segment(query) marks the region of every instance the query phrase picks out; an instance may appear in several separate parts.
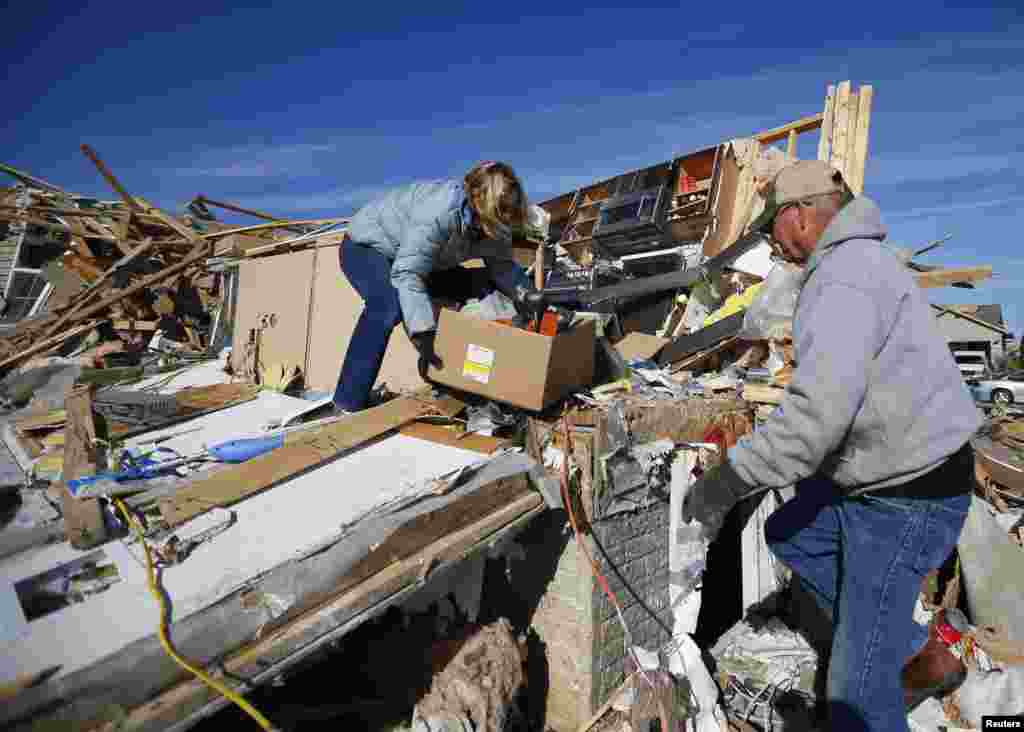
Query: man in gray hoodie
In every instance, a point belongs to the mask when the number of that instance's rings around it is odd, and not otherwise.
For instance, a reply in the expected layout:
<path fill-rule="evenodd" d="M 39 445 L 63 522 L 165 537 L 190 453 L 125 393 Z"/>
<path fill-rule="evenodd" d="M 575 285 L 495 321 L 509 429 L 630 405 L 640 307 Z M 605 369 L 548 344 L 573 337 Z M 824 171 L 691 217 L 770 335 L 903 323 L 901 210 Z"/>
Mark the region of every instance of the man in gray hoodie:
<path fill-rule="evenodd" d="M 834 626 L 825 701 L 832 729 L 907 730 L 906 710 L 963 682 L 964 667 L 951 653 L 934 654 L 934 633 L 913 621 L 913 609 L 925 574 L 943 564 L 957 543 L 969 507 L 974 458 L 968 441 L 981 425 L 981 417 L 934 322 L 927 301 L 903 263 L 883 243 L 886 233 L 877 204 L 863 196 L 854 198 L 839 173 L 821 161 L 799 161 L 778 172 L 769 189 L 766 210 L 753 227 L 771 235 L 777 256 L 805 267 L 793 323 L 796 370 L 779 406 L 763 426 L 729 450 L 725 460 L 694 484 L 683 507 L 684 520 L 700 520 L 709 539 L 717 535 L 728 512 L 740 500 L 759 491 L 797 484 L 797 496 L 773 514 L 765 528 L 767 543 Z M 910 675 L 904 664 L 912 657 L 919 659 Z"/>

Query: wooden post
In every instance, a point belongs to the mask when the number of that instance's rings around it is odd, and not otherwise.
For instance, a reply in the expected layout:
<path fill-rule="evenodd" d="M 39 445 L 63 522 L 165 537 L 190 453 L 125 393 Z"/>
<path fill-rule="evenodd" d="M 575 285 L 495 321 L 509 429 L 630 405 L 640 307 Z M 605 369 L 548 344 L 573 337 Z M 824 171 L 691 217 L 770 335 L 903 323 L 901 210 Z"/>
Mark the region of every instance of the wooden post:
<path fill-rule="evenodd" d="M 833 134 L 833 124 L 836 90 L 834 85 L 827 86 L 827 92 L 820 135 L 818 154 L 818 160 L 828 162 L 830 158 L 832 136 Z"/>
<path fill-rule="evenodd" d="M 845 176 L 847 168 L 846 154 L 848 145 L 847 140 L 849 132 L 850 98 L 850 81 L 843 81 L 838 86 L 836 95 L 831 156 L 831 164 Z"/>
<path fill-rule="evenodd" d="M 72 496 L 66 486 L 66 481 L 95 473 L 97 469 L 94 420 L 92 412 L 91 387 L 83 386 L 75 389 L 66 397 L 65 404 L 67 420 L 65 428 L 65 441 L 60 494 L 67 538 L 73 547 L 80 550 L 88 549 L 105 542 L 107 535 L 102 508 L 99 499 L 79 499 Z"/>
<path fill-rule="evenodd" d="M 858 109 L 858 120 L 856 136 L 852 147 L 853 153 L 851 164 L 852 178 L 856 185 L 850 185 L 853 192 L 858 195 L 863 192 L 868 148 L 870 121 L 873 98 L 873 88 L 869 86 L 862 86 L 859 91 L 860 98 Z"/>
<path fill-rule="evenodd" d="M 101 174 L 132 210 L 141 212 L 141 208 L 131 195 L 130 196 L 112 173 L 89 146 L 83 143 L 80 147 L 82 151 L 94 164 Z"/>
<path fill-rule="evenodd" d="M 854 141 L 857 135 L 858 122 L 859 118 L 859 95 L 851 90 L 847 131 L 845 163 L 845 168 L 843 171 L 844 177 L 847 182 L 855 178 L 853 159 Z"/>
<path fill-rule="evenodd" d="M 543 290 L 545 284 L 544 269 L 545 265 L 544 248 L 544 244 L 540 243 L 537 247 L 534 268 L 534 285 L 537 290 Z"/>
<path fill-rule="evenodd" d="M 791 161 L 796 159 L 797 138 L 797 134 L 796 130 L 790 130 L 788 135 L 787 152 L 787 159 Z"/>

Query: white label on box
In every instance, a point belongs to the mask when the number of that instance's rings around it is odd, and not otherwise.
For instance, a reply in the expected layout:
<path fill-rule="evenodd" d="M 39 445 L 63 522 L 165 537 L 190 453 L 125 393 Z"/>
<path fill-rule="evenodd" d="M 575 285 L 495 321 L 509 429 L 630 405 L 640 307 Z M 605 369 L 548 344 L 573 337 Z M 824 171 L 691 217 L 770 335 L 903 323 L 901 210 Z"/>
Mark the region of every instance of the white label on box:
<path fill-rule="evenodd" d="M 472 344 L 468 344 L 463 367 L 463 377 L 485 384 L 489 382 L 494 362 L 495 351 Z"/>

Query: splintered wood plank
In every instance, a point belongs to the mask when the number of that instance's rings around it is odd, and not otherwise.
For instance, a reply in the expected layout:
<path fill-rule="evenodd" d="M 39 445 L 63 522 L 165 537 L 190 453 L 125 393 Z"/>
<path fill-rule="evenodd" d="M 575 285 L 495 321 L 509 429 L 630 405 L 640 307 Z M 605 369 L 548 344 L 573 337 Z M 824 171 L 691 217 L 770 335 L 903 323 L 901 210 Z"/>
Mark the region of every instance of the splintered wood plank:
<path fill-rule="evenodd" d="M 142 212 L 141 208 L 137 201 L 127 192 L 117 179 L 92 149 L 88 144 L 82 144 L 80 147 L 82 151 L 93 163 L 108 183 L 132 210 Z"/>
<path fill-rule="evenodd" d="M 179 407 L 185 410 L 205 410 L 216 409 L 254 399 L 261 390 L 260 386 L 247 383 L 217 384 L 199 387 L 190 387 L 182 389 L 174 394 L 175 400 Z"/>
<path fill-rule="evenodd" d="M 841 172 L 846 179 L 847 173 L 847 154 L 850 112 L 850 81 L 843 81 L 837 86 L 836 105 L 834 117 L 831 160 L 831 165 Z"/>
<path fill-rule="evenodd" d="M 858 119 L 856 134 L 851 146 L 852 154 L 850 163 L 851 177 L 856 187 L 851 186 L 854 193 L 858 195 L 862 193 L 864 186 L 866 162 L 867 159 L 871 112 L 873 100 L 873 88 L 869 86 L 862 86 L 859 91 Z"/>
<path fill-rule="evenodd" d="M 836 90 L 835 85 L 828 85 L 819 142 L 818 153 L 817 159 L 823 161 L 828 162 L 830 158 L 831 145 L 833 130 L 833 124 Z"/>
<path fill-rule="evenodd" d="M 973 283 L 985 280 L 992 276 L 992 266 L 982 266 L 942 269 L 915 274 L 915 279 L 920 287 L 929 288 L 949 286 L 958 283 Z"/>
<path fill-rule="evenodd" d="M 849 104 L 849 112 L 847 128 L 845 164 L 844 176 L 848 182 L 856 177 L 853 164 L 853 153 L 854 143 L 857 133 L 859 114 L 859 103 L 860 99 L 858 93 L 851 90 L 851 94 Z"/>
<path fill-rule="evenodd" d="M 414 422 L 398 430 L 400 434 L 441 444 L 490 455 L 499 449 L 513 445 L 514 440 L 455 431 L 447 426 L 422 422 Z"/>
<path fill-rule="evenodd" d="M 300 472 L 321 464 L 348 450 L 401 427 L 420 417 L 437 411 L 436 405 L 427 400 L 408 397 L 400 397 L 380 406 L 365 410 L 334 424 L 309 432 L 300 432 L 289 434 L 289 443 L 271 452 L 197 481 L 190 486 L 160 502 L 161 513 L 170 526 L 178 525 L 214 507 L 231 505 L 268 488 Z"/>
<path fill-rule="evenodd" d="M 73 390 L 65 400 L 67 419 L 60 495 L 66 535 L 72 546 L 80 550 L 87 549 L 104 542 L 107 535 L 103 517 L 103 511 L 99 499 L 77 499 L 68 492 L 65 481 L 95 473 L 97 469 L 95 425 L 92 410 L 91 391 L 89 387 L 80 387 Z"/>

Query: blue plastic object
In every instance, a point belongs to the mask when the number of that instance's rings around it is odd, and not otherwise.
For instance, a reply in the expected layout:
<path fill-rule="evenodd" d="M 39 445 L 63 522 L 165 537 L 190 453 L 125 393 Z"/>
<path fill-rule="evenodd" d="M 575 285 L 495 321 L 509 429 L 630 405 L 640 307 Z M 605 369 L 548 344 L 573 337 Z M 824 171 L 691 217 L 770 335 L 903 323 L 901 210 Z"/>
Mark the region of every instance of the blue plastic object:
<path fill-rule="evenodd" d="M 71 494 L 77 496 L 82 488 L 101 481 L 121 482 L 151 478 L 168 469 L 190 461 L 201 460 L 207 457 L 217 461 L 229 463 L 240 463 L 267 453 L 284 445 L 284 432 L 264 437 L 230 440 L 207 448 L 205 456 L 175 459 L 164 461 L 155 461 L 148 457 L 127 456 L 119 471 L 105 472 L 70 480 L 66 484 Z M 157 448 L 156 452 L 165 451 L 175 455 L 174 451 L 164 448 Z"/>
<path fill-rule="evenodd" d="M 250 438 L 227 441 L 207 448 L 208 453 L 216 460 L 229 463 L 240 463 L 261 455 L 276 449 L 284 444 L 284 433 L 264 437 Z"/>

